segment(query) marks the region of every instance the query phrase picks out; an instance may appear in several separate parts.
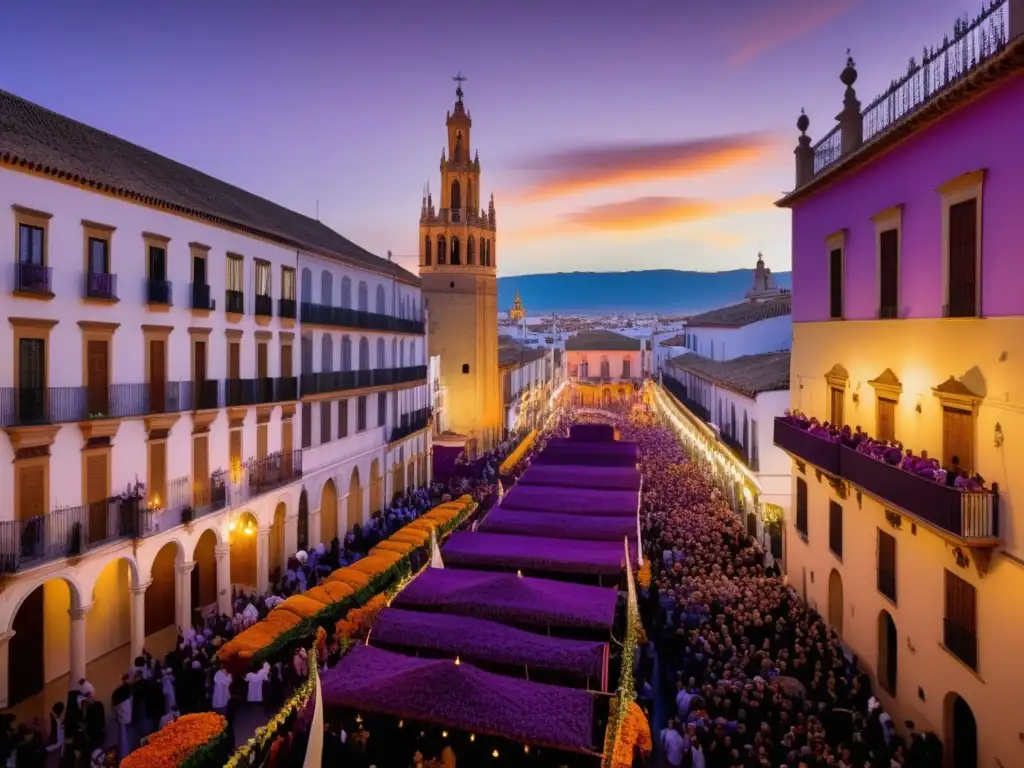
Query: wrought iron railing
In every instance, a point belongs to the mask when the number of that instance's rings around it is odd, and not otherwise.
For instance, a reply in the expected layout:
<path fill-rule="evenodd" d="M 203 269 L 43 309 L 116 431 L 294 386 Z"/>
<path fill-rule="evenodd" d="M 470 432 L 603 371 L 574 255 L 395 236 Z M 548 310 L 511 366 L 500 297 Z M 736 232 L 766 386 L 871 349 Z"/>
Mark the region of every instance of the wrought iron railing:
<path fill-rule="evenodd" d="M 194 309 L 210 311 L 215 310 L 215 300 L 211 298 L 211 286 L 205 283 L 191 283 L 191 307 Z"/>
<path fill-rule="evenodd" d="M 278 314 L 280 318 L 295 319 L 296 317 L 296 299 L 291 299 L 281 298 L 278 302 Z"/>
<path fill-rule="evenodd" d="M 392 428 L 388 441 L 392 443 L 426 428 L 430 425 L 430 420 L 432 415 L 432 411 L 429 407 L 420 409 L 409 414 L 405 414 L 400 417 L 400 425 Z"/>
<path fill-rule="evenodd" d="M 85 288 L 85 297 L 88 298 L 112 301 L 117 299 L 117 277 L 115 274 L 90 272 L 86 275 Z"/>
<path fill-rule="evenodd" d="M 225 402 L 228 407 L 252 405 L 257 402 L 256 379 L 227 379 L 225 382 L 225 391 L 226 393 Z"/>
<path fill-rule="evenodd" d="M 262 459 L 251 458 L 229 469 L 227 495 L 229 504 L 234 507 L 244 503 L 257 496 L 280 487 L 300 478 L 302 474 L 302 450 L 296 450 L 289 453 L 274 453 Z"/>
<path fill-rule="evenodd" d="M 244 292 L 235 290 L 225 290 L 225 312 L 233 314 L 244 314 Z"/>
<path fill-rule="evenodd" d="M 171 281 L 147 278 L 146 283 L 146 293 L 147 303 L 163 305 L 173 305 L 173 289 Z"/>
<path fill-rule="evenodd" d="M 273 316 L 273 298 L 269 295 L 265 295 L 257 294 L 255 297 L 254 310 L 254 314 L 258 316 L 271 317 Z"/>
<path fill-rule="evenodd" d="M 300 308 L 301 322 L 338 327 L 347 327 L 371 330 L 418 334 L 425 334 L 425 323 L 421 320 L 400 318 L 389 315 L 307 302 L 302 302 Z"/>
<path fill-rule="evenodd" d="M 15 291 L 43 296 L 52 295 L 52 268 L 48 266 L 29 263 L 17 262 L 15 266 Z"/>
<path fill-rule="evenodd" d="M 305 396 L 372 387 L 414 382 L 426 379 L 426 366 L 409 366 L 397 368 L 385 368 L 369 370 L 320 372 L 303 374 L 300 378 L 301 394 Z"/>

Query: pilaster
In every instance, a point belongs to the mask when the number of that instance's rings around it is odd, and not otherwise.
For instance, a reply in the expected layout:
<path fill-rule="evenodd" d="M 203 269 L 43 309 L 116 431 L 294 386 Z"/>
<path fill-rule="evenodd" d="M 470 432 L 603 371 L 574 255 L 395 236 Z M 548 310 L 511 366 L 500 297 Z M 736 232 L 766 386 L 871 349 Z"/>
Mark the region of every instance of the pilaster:
<path fill-rule="evenodd" d="M 9 659 L 9 641 L 15 636 L 15 631 L 11 630 L 0 634 L 0 669 L 5 670 L 9 669 L 8 663 Z M 9 705 L 9 684 L 8 675 L 0 675 L 0 709 L 6 709 Z"/>
<path fill-rule="evenodd" d="M 215 545 L 214 551 L 216 559 L 217 577 L 217 612 L 222 615 L 232 615 L 232 589 L 230 565 L 230 544 L 224 543 Z"/>
<path fill-rule="evenodd" d="M 86 617 L 93 605 L 89 604 L 76 608 L 70 608 L 68 611 L 70 619 L 69 646 L 70 663 L 69 678 L 69 685 L 73 688 L 77 688 L 78 682 L 86 677 Z"/>
<path fill-rule="evenodd" d="M 175 587 L 176 603 L 175 619 L 178 629 L 183 631 L 193 625 L 192 608 L 192 573 L 196 564 L 193 560 L 175 566 L 175 575 L 176 583 Z"/>
<path fill-rule="evenodd" d="M 269 571 L 270 549 L 270 540 L 271 528 L 260 528 L 258 532 L 256 558 L 257 556 L 256 590 L 258 595 L 263 595 L 269 593 Z"/>
<path fill-rule="evenodd" d="M 132 662 L 143 653 L 145 644 L 145 594 L 152 581 L 131 586 L 130 591 L 131 596 L 130 615 L 130 655 Z"/>

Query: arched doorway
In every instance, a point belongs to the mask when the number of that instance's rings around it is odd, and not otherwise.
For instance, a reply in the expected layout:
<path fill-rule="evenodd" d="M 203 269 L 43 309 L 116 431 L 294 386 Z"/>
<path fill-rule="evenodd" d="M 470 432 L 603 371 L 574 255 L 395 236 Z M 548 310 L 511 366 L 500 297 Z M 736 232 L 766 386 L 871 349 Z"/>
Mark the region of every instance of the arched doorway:
<path fill-rule="evenodd" d="M 297 550 L 307 550 L 309 542 L 309 518 L 308 497 L 305 489 L 303 489 L 300 495 L 297 525 Z M 295 553 L 287 553 L 289 556 Z"/>
<path fill-rule="evenodd" d="M 346 507 L 346 532 L 351 531 L 356 524 L 361 524 L 362 520 L 363 496 L 358 467 L 354 467 L 350 479 Z"/>
<path fill-rule="evenodd" d="M 757 520 L 756 516 L 752 511 L 746 515 L 746 527 L 747 535 L 753 538 L 757 539 Z"/>
<path fill-rule="evenodd" d="M 281 501 L 275 509 L 274 518 L 271 526 L 268 544 L 269 548 L 269 573 L 273 581 L 275 571 L 283 571 L 285 561 L 284 557 L 286 505 Z"/>
<path fill-rule="evenodd" d="M 428 484 L 429 480 L 428 465 L 430 457 L 426 451 L 421 456 L 420 461 L 418 482 L 420 486 L 424 486 Z"/>
<path fill-rule="evenodd" d="M 841 638 L 843 634 L 843 621 L 844 609 L 843 586 L 841 577 L 836 569 L 832 569 L 829 576 L 828 593 L 829 599 L 828 608 L 829 622 Z"/>
<path fill-rule="evenodd" d="M 381 477 L 379 460 L 375 458 L 371 463 L 370 474 L 370 512 L 371 516 L 380 511 L 382 507 L 382 477 Z"/>
<path fill-rule="evenodd" d="M 896 696 L 898 667 L 898 641 L 896 629 L 894 622 L 888 611 L 882 610 L 878 617 L 878 656 L 877 675 L 878 681 L 883 690 L 893 696 Z"/>
<path fill-rule="evenodd" d="M 169 541 L 160 549 L 154 560 L 151 572 L 151 582 L 145 593 L 145 634 L 147 638 L 169 627 L 176 629 L 176 575 L 175 566 L 183 562 L 184 556 L 180 544 L 176 541 Z"/>
<path fill-rule="evenodd" d="M 92 594 L 92 607 L 86 615 L 87 660 L 95 659 L 130 643 L 132 622 L 131 611 L 131 588 L 134 582 L 132 563 L 124 557 L 107 562 L 94 583 Z"/>
<path fill-rule="evenodd" d="M 321 540 L 328 548 L 332 540 L 338 536 L 338 495 L 333 479 L 328 478 L 321 492 L 320 515 Z"/>
<path fill-rule="evenodd" d="M 398 461 L 394 468 L 394 494 L 397 496 L 403 496 L 406 490 L 406 469 L 404 457 L 404 446 L 399 448 Z"/>
<path fill-rule="evenodd" d="M 947 768 L 978 768 L 978 738 L 976 721 L 971 708 L 964 698 L 954 692 L 949 692 L 944 703 L 945 737 L 944 742 L 944 762 Z"/>
<path fill-rule="evenodd" d="M 46 683 L 68 673 L 70 668 L 70 617 L 68 611 L 80 608 L 81 601 L 74 585 L 62 578 L 53 578 L 40 584 L 22 600 L 13 617 L 12 628 L 15 635 L 9 640 L 7 674 L 9 706 L 13 706 L 43 691 Z M 53 701 L 43 701 L 35 714 L 42 717 Z"/>
<path fill-rule="evenodd" d="M 231 524 L 229 532 L 231 585 L 238 585 L 255 592 L 257 578 L 257 542 L 258 522 L 255 516 L 250 512 L 244 512 L 238 519 Z"/>
<path fill-rule="evenodd" d="M 202 534 L 197 542 L 192 558 L 195 563 L 192 573 L 191 595 L 192 599 L 192 611 L 198 609 L 205 612 L 217 602 L 217 573 L 215 548 L 217 544 L 217 538 L 215 532 L 211 529 L 207 529 Z"/>

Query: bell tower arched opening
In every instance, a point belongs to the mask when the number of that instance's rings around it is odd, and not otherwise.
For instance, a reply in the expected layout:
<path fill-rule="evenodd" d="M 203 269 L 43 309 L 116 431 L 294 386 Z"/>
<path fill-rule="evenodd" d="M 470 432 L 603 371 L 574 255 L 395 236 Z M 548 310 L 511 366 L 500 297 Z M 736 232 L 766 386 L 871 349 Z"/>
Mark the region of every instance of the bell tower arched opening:
<path fill-rule="evenodd" d="M 461 187 L 458 179 L 454 179 L 451 183 L 450 202 L 450 208 L 453 210 L 458 210 L 462 208 Z"/>

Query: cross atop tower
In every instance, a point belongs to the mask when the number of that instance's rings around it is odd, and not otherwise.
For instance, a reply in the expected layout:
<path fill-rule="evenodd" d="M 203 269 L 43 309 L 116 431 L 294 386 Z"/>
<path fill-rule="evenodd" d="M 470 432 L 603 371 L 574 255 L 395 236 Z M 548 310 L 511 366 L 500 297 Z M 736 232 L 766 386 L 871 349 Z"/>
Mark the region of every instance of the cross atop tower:
<path fill-rule="evenodd" d="M 458 83 L 456 93 L 458 99 L 461 103 L 463 95 L 462 83 L 468 80 L 468 78 L 462 75 L 460 70 L 456 73 L 458 74 L 451 79 Z"/>

